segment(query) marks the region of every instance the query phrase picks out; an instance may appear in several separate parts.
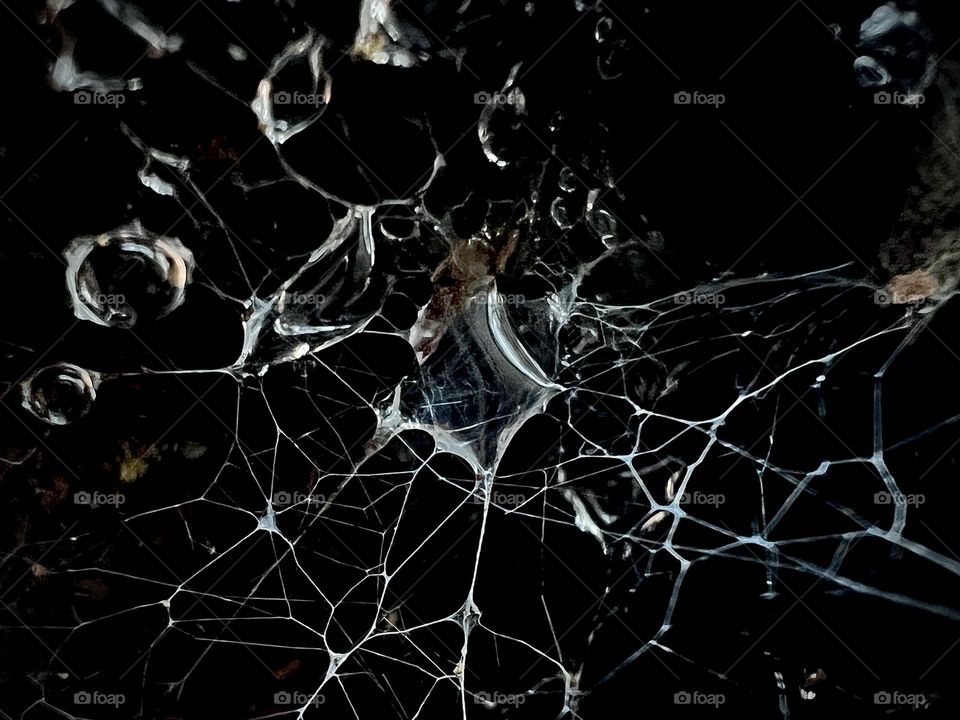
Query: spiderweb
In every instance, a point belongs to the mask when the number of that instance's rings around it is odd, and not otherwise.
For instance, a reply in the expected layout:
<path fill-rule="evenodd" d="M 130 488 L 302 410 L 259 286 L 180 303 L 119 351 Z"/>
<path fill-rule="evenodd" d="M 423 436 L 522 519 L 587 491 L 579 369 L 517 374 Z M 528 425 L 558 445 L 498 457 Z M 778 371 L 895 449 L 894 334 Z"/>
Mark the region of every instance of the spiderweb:
<path fill-rule="evenodd" d="M 794 651 L 776 625 L 797 604 L 817 608 L 799 630 L 848 649 L 841 695 L 869 702 L 873 690 L 920 694 L 924 678 L 890 677 L 891 667 L 868 651 L 873 625 L 854 628 L 856 652 L 833 629 L 839 607 L 870 607 L 893 647 L 910 646 L 896 625 L 956 633 L 959 561 L 933 529 L 948 523 L 957 415 L 938 382 L 957 359 L 951 282 L 924 270 L 883 283 L 849 263 L 790 273 L 721 273 L 705 284 L 676 276 L 661 232 L 630 220 L 598 125 L 585 137 L 562 112 L 539 108 L 523 61 L 505 68 L 495 86 L 462 103 L 475 124 L 447 138 L 425 114 L 406 121 L 411 158 L 399 180 L 374 171 L 361 152 L 346 168 L 321 158 L 357 150 L 370 135 L 334 113 L 339 84 L 334 40 L 307 25 L 262 60 L 236 37 L 217 61 L 244 65 L 236 82 L 192 49 L 190 26 L 163 31 L 131 4 L 94 4 L 126 33 L 257 129 L 250 151 L 222 139 L 192 149 L 140 128 L 143 93 L 151 112 L 175 100 L 178 80 L 151 97 L 150 80 L 82 68 L 67 3 L 50 3 L 48 13 L 63 41 L 49 78 L 53 88 L 120 116 L 97 116 L 138 188 L 123 221 L 83 224 L 58 250 L 72 321 L 97 333 L 83 357 L 36 357 L 14 392 L 25 442 L 6 453 L 3 482 L 15 505 L 14 541 L 5 554 L 5 630 L 27 673 L 1 710 L 23 718 L 179 717 L 608 717 L 618 698 L 635 693 L 646 706 L 760 704 L 784 716 L 817 693 L 820 670 L 839 649 Z M 465 56 L 387 2 L 364 2 L 350 62 L 405 71 L 441 59 L 453 68 Z M 591 18 L 599 82 L 617 77 L 610 16 L 580 5 L 568 11 Z M 459 154 L 467 145 L 493 181 L 459 195 Z M 673 275 L 665 292 L 652 276 Z"/>

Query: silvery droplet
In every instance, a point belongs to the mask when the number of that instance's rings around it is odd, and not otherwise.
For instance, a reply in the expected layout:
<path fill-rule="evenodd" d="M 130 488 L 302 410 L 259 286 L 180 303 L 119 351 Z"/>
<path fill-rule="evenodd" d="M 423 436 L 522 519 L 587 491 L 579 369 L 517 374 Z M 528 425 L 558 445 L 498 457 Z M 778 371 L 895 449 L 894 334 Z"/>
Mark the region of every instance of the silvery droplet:
<path fill-rule="evenodd" d="M 619 78 L 623 75 L 626 56 L 626 45 L 622 40 L 605 44 L 601 49 L 600 54 L 597 59 L 597 67 L 599 75 L 605 80 L 611 80 Z"/>
<path fill-rule="evenodd" d="M 79 237 L 72 241 L 65 252 L 67 262 L 66 283 L 76 317 L 107 327 L 129 328 L 136 324 L 138 317 L 158 318 L 170 313 L 184 302 L 186 289 L 191 280 L 195 264 L 192 252 L 177 239 L 153 234 L 145 230 L 138 221 L 99 236 Z"/>
<path fill-rule="evenodd" d="M 602 241 L 608 247 L 612 247 L 616 244 L 617 226 L 617 221 L 609 212 L 601 208 L 595 207 L 586 214 L 587 225 L 596 237 Z"/>
<path fill-rule="evenodd" d="M 558 183 L 560 189 L 566 192 L 573 192 L 576 188 L 578 183 L 575 173 L 568 167 L 564 167 L 560 172 Z"/>
<path fill-rule="evenodd" d="M 36 371 L 21 384 L 22 406 L 39 419 L 56 426 L 66 425 L 79 419 L 88 413 L 96 397 L 96 391 L 100 383 L 100 375 L 70 363 L 58 363 Z"/>
<path fill-rule="evenodd" d="M 599 20 L 595 29 L 595 37 L 598 42 L 605 42 L 609 37 L 613 24 L 612 18 L 604 17 Z"/>
<path fill-rule="evenodd" d="M 550 209 L 550 216 L 560 229 L 570 229 L 574 224 L 570 222 L 567 210 L 562 198 L 558 197 L 552 203 Z"/>
<path fill-rule="evenodd" d="M 886 85 L 891 82 L 892 78 L 891 74 L 878 62 L 873 58 L 869 56 L 861 56 L 856 59 L 854 63 L 854 67 L 859 84 L 863 87 L 874 87 Z"/>

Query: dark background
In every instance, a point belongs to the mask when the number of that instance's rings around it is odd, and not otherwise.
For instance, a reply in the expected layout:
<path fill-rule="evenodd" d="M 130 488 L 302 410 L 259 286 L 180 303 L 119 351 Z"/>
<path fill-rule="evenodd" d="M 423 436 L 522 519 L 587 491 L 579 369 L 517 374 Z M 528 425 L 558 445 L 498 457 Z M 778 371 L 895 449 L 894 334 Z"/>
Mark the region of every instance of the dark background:
<path fill-rule="evenodd" d="M 746 4 L 618 1 L 582 13 L 570 2 L 475 3 L 460 17 L 451 3 L 407 2 L 397 11 L 424 31 L 432 59 L 411 70 L 378 66 L 347 56 L 356 30 L 356 3 L 229 3 L 141 3 L 149 17 L 185 38 L 182 51 L 163 58 L 144 57 L 144 45 L 90 1 L 61 13 L 82 67 L 144 79 L 121 108 L 80 106 L 48 85 L 49 66 L 61 49 L 58 28 L 41 22 L 38 2 L 0 7 L 0 288 L 5 458 L 2 477 L 0 711 L 10 717 L 46 718 L 80 687 L 116 687 L 148 718 L 244 718 L 268 714 L 274 690 L 313 688 L 327 665 L 315 638 L 289 623 L 211 623 L 239 612 L 230 602 L 178 609 L 181 626 L 159 640 L 167 618 L 155 606 L 70 632 L 84 618 L 111 615 L 170 593 L 130 576 L 172 584 L 210 561 L 194 542 L 225 548 L 251 530 L 231 507 L 255 508 L 240 471 L 243 457 L 268 452 L 276 434 L 264 397 L 290 428 L 310 432 L 315 462 L 331 473 L 347 473 L 376 421 L 325 367 L 277 367 L 264 379 L 151 372 L 228 366 L 240 352 L 242 302 L 247 291 L 239 266 L 269 290 L 329 233 L 333 205 L 290 181 L 248 107 L 267 62 L 310 27 L 328 37 L 334 98 L 321 123 L 283 147 L 284 159 L 330 193 L 362 205 L 408 195 L 430 171 L 436 146 L 448 163 L 424 202 L 462 238 L 529 214 L 520 248 L 498 280 L 504 292 L 545 293 L 551 279 L 525 272 L 541 261 L 557 279 L 600 252 L 583 221 L 564 234 L 549 222 L 550 184 L 565 165 L 576 175 L 576 196 L 612 183 L 601 201 L 639 248 L 590 277 L 587 288 L 608 301 L 642 303 L 723 275 L 793 274 L 843 265 L 844 282 L 863 291 L 842 300 L 806 288 L 799 302 L 715 321 L 705 314 L 663 343 L 672 349 L 714 338 L 669 362 L 705 366 L 661 410 L 690 418 L 729 404 L 736 384 L 760 369 L 755 357 L 806 357 L 897 321 L 899 308 L 875 309 L 871 293 L 893 274 L 925 265 L 948 247 L 951 216 L 905 227 L 900 215 L 915 197 L 922 167 L 939 167 L 947 206 L 956 138 L 940 130 L 954 109 L 960 11 L 946 3 L 918 3 L 940 59 L 940 77 L 920 109 L 880 107 L 853 75 L 857 30 L 875 3 L 777 2 Z M 602 680 L 659 629 L 678 569 L 662 555 L 606 556 L 572 525 L 568 509 L 554 499 L 527 519 L 495 515 L 486 531 L 482 568 L 492 576 L 476 590 L 485 623 L 551 648 L 539 596 L 547 597 L 569 669 L 584 661 L 579 716 L 621 718 L 664 710 L 675 716 L 779 717 L 774 671 L 788 682 L 791 717 L 886 717 L 872 695 L 886 689 L 933 697 L 926 717 L 955 717 L 958 706 L 957 620 L 864 594 L 804 569 L 781 570 L 777 596 L 762 598 L 767 570 L 759 547 L 745 545 L 691 567 L 665 644 Z M 892 368 L 883 384 L 888 463 L 905 488 L 928 496 L 907 536 L 955 561 L 956 429 L 956 309 L 948 304 Z M 195 249 L 199 268 L 186 305 L 169 317 L 126 331 L 76 324 L 63 281 L 62 252 L 73 237 L 109 231 L 136 218 Z M 806 393 L 819 368 L 782 396 L 799 407 L 777 432 L 781 465 L 813 472 L 823 459 L 869 455 L 875 374 L 903 338 L 892 334 L 842 362 L 821 395 Z M 466 595 L 480 520 L 479 505 L 461 509 L 391 591 L 420 619 L 449 615 Z M 537 468 L 563 460 L 568 409 L 609 445 L 631 422 L 629 406 L 583 403 L 555 404 L 524 429 L 500 469 L 506 488 L 543 485 Z M 955 608 L 956 573 L 869 537 L 850 550 L 846 577 L 932 605 Z M 60 360 L 120 375 L 104 387 L 94 410 L 81 423 L 51 430 L 21 409 L 19 383 L 37 368 Z M 390 679 L 389 690 L 362 675 L 309 717 L 403 717 L 426 693 L 423 678 L 405 667 L 370 656 L 356 669 Z M 410 351 L 390 338 L 361 336 L 328 351 L 324 362 L 371 402 L 415 371 Z M 350 514 L 364 499 L 347 495 L 340 522 L 308 534 L 317 585 L 343 592 L 359 577 L 340 566 L 379 558 L 379 542 L 356 528 L 375 520 Z M 418 478 L 406 511 L 412 549 L 461 497 L 415 461 L 432 453 L 430 438 L 414 433 L 383 451 L 383 470 Z M 475 686 L 519 692 L 554 671 L 526 649 L 471 636 Z M 476 93 L 498 91 L 517 62 L 528 113 L 495 136 L 510 166 L 501 171 L 485 159 L 476 136 Z M 81 489 L 113 488 L 124 447 L 163 447 L 149 484 L 130 489 L 129 505 L 90 513 L 63 500 Z M 720 453 L 707 468 L 732 500 L 717 522 L 746 537 L 757 512 L 754 469 Z M 818 567 L 827 566 L 848 521 L 813 501 L 784 522 L 784 537 L 830 536 L 795 552 Z M 194 187 L 176 185 L 183 203 L 151 193 L 136 180 L 145 158 L 129 137 L 191 158 Z M 856 506 L 880 485 L 863 463 L 831 468 L 822 492 L 883 528 L 883 508 Z M 278 540 L 271 536 L 224 576 L 199 576 L 190 590 L 245 595 L 273 561 Z M 600 458 L 570 469 L 632 521 L 645 517 Z M 773 397 L 729 426 L 730 440 L 763 456 Z M 776 332 L 803 320 L 802 330 L 717 362 L 731 329 Z M 364 584 L 327 639 L 340 647 L 367 618 L 374 592 Z M 556 681 L 506 717 L 557 717 L 562 690 Z M 455 664 L 463 631 L 446 623 L 426 643 L 438 665 Z M 130 515 L 193 499 L 230 461 L 229 470 L 205 503 L 127 523 Z M 409 254 L 422 268 L 410 279 L 422 292 L 443 246 L 435 237 Z M 277 474 L 291 491 L 308 487 L 312 468 L 288 451 Z M 436 473 L 464 489 L 475 481 L 464 463 L 440 454 L 430 461 Z M 438 689 L 420 717 L 460 717 L 455 691 Z M 728 698 L 721 709 L 676 706 L 673 693 L 696 689 Z M 685 90 L 724 94 L 721 108 L 675 106 L 674 93 Z M 795 688 L 819 667 L 827 674 L 814 701 L 801 701 Z M 264 644 L 261 662 L 232 643 L 198 643 L 190 634 Z M 688 545 L 718 548 L 723 540 L 694 525 Z M 308 597 L 312 590 L 269 582 L 262 594 Z M 671 450 L 695 458 L 704 439 L 684 437 Z M 624 380 L 623 396 L 653 370 L 638 363 Z M 297 616 L 320 627 L 327 619 L 318 602 Z M 195 463 L 174 447 L 189 442 L 208 448 Z M 247 47 L 249 60 L 236 64 L 224 51 L 230 42 Z M 419 657 L 400 640 L 380 651 L 394 657 Z M 814 421 L 821 401 L 831 407 L 830 432 Z M 287 612 L 276 604 L 249 603 L 264 618 Z M 596 42 L 597 21 L 612 18 L 609 40 Z M 540 515 L 560 520 L 540 541 Z M 467 703 L 469 717 L 504 716 Z M 466 47 L 461 66 L 441 54 Z M 257 482 L 269 482 L 268 467 L 254 463 Z M 74 667 L 86 682 L 55 676 Z M 646 428 L 669 439 L 675 426 Z M 80 538 L 45 552 L 62 535 Z M 280 85 L 305 87 L 293 72 Z M 30 571 L 40 557 L 50 576 Z M 393 498 L 382 517 L 401 513 Z M 359 449 L 342 456 L 339 440 Z M 231 228 L 223 234 L 210 208 Z"/>

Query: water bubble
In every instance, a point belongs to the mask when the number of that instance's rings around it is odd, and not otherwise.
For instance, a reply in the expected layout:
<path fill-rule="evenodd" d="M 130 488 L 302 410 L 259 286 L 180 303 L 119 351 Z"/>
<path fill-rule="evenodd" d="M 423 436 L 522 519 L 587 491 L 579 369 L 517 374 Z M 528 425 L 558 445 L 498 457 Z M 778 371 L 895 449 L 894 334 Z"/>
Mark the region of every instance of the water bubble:
<path fill-rule="evenodd" d="M 602 241 L 608 247 L 614 247 L 617 234 L 617 220 L 607 211 L 600 208 L 595 208 L 586 214 L 587 225 L 596 237 Z"/>
<path fill-rule="evenodd" d="M 625 42 L 621 40 L 606 44 L 601 50 L 600 54 L 597 59 L 597 67 L 599 75 L 605 80 L 612 80 L 618 78 L 623 75 L 627 55 Z"/>
<path fill-rule="evenodd" d="M 562 198 L 558 197 L 552 203 L 550 209 L 550 216 L 560 229 L 568 229 L 573 227 L 573 223 L 569 220 L 568 212 Z"/>
<path fill-rule="evenodd" d="M 52 425 L 60 426 L 68 424 L 79 419 L 88 413 L 96 397 L 96 390 L 100 383 L 100 375 L 69 363 L 58 363 L 37 371 L 21 384 L 22 398 L 22 405 L 38 418 Z"/>
<path fill-rule="evenodd" d="M 889 71 L 873 58 L 869 56 L 859 56 L 854 63 L 854 67 L 859 84 L 863 87 L 876 87 L 886 85 L 892 81 L 892 77 Z"/>
<path fill-rule="evenodd" d="M 393 240 L 405 240 L 413 238 L 419 235 L 419 223 L 415 218 L 409 217 L 386 217 L 381 220 L 379 225 L 381 233 L 387 238 Z"/>
<path fill-rule="evenodd" d="M 609 38 L 613 23 L 612 19 L 608 17 L 603 17 L 598 22 L 595 29 L 595 37 L 598 42 L 604 42 Z"/>
<path fill-rule="evenodd" d="M 513 67 L 506 83 L 501 91 L 493 96 L 490 102 L 485 102 L 478 125 L 478 134 L 483 151 L 488 160 L 499 167 L 506 167 L 520 153 L 520 145 L 517 130 L 521 127 L 517 120 L 519 116 L 526 114 L 526 99 L 522 90 L 512 85 L 520 68 L 519 64 Z"/>
<path fill-rule="evenodd" d="M 195 264 L 192 253 L 178 239 L 155 235 L 143 229 L 138 221 L 109 233 L 75 239 L 65 252 L 67 263 L 66 280 L 76 317 L 102 326 L 126 328 L 132 327 L 140 317 L 155 319 L 170 313 L 184 302 L 186 287 L 190 281 Z"/>

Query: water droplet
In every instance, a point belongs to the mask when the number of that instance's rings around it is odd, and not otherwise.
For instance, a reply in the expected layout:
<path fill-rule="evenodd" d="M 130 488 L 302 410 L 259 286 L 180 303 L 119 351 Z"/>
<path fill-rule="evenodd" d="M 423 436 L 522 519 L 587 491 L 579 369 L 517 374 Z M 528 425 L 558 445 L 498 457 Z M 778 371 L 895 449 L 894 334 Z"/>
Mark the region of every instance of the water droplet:
<path fill-rule="evenodd" d="M 109 233 L 75 239 L 64 253 L 67 261 L 66 281 L 76 317 L 102 326 L 128 328 L 136 324 L 138 317 L 155 319 L 170 313 L 184 302 L 186 287 L 190 281 L 195 264 L 192 253 L 178 239 L 155 235 L 143 229 L 138 221 Z"/>
<path fill-rule="evenodd" d="M 886 85 L 891 82 L 892 77 L 888 70 L 885 68 L 873 58 L 868 56 L 861 56 L 856 59 L 854 63 L 854 67 L 859 84 L 863 87 L 874 87 Z"/>
<path fill-rule="evenodd" d="M 574 224 L 570 222 L 567 210 L 562 198 L 558 197 L 552 203 L 550 209 L 550 215 L 554 222 L 562 229 L 570 229 Z"/>
<path fill-rule="evenodd" d="M 609 212 L 601 208 L 595 207 L 588 211 L 586 215 L 587 225 L 596 237 L 602 241 L 608 247 L 614 247 L 617 234 L 617 221 Z"/>
<path fill-rule="evenodd" d="M 52 425 L 62 426 L 78 420 L 89 412 L 96 397 L 96 390 L 100 383 L 99 374 L 69 363 L 58 363 L 37 371 L 21 384 L 22 398 L 22 406 L 38 418 Z"/>
<path fill-rule="evenodd" d="M 626 60 L 626 45 L 622 40 L 604 45 L 597 59 L 597 66 L 598 72 L 603 79 L 608 80 L 612 80 L 620 77 L 623 73 Z"/>
<path fill-rule="evenodd" d="M 613 23 L 612 19 L 608 17 L 603 17 L 598 22 L 595 29 L 595 37 L 598 42 L 604 42 L 609 38 Z"/>
<path fill-rule="evenodd" d="M 560 173 L 558 183 L 562 191 L 569 192 L 573 192 L 576 188 L 578 183 L 575 173 L 568 167 L 564 167 Z"/>
<path fill-rule="evenodd" d="M 406 240 L 415 237 L 419 235 L 419 225 L 416 219 L 404 217 L 387 217 L 380 221 L 380 230 L 385 237 L 392 240 Z"/>

